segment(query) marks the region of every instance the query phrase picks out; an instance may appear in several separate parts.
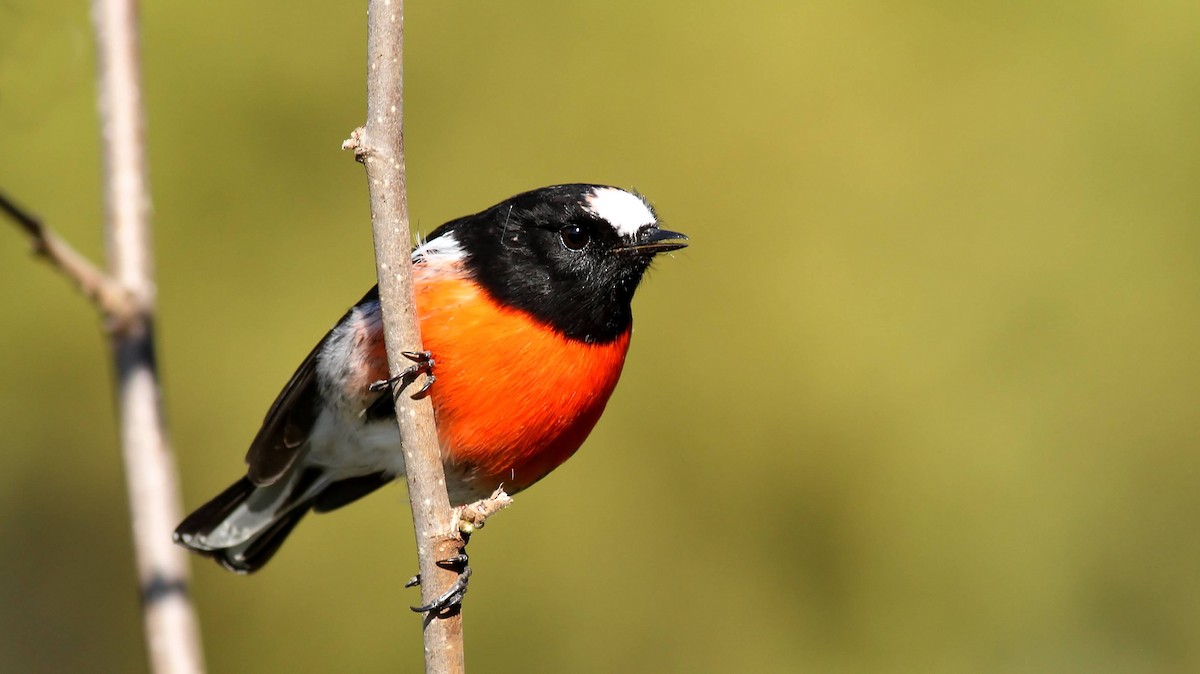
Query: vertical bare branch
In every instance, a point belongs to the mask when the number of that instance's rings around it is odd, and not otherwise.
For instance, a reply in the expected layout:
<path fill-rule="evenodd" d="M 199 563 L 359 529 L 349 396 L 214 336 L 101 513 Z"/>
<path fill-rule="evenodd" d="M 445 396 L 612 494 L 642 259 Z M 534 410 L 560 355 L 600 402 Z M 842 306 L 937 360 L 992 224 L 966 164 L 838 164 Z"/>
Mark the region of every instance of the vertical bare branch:
<path fill-rule="evenodd" d="M 107 247 L 111 279 L 122 286 L 130 296 L 135 310 L 121 320 L 109 315 L 111 345 L 115 361 L 119 422 L 148 652 L 152 671 L 161 674 L 201 672 L 203 668 L 197 624 L 187 591 L 188 569 L 184 551 L 172 544 L 171 533 L 181 516 L 177 471 L 165 433 L 154 352 L 153 331 L 154 291 L 146 177 L 136 0 L 94 0 L 92 11 L 98 51 L 99 103 L 104 161 Z"/>
<path fill-rule="evenodd" d="M 403 144 L 403 0 L 368 0 L 368 120 L 348 144 L 355 147 L 358 158 L 365 163 L 369 184 L 373 229 L 385 339 L 392 377 L 400 374 L 407 362 L 401 352 L 422 350 L 412 285 Z M 396 413 L 405 454 L 406 474 L 417 545 L 423 603 L 431 603 L 456 581 L 456 575 L 435 565 L 436 561 L 453 557 L 461 551 L 462 541 L 452 529 L 454 521 L 448 499 L 432 408 L 428 398 L 417 402 L 402 394 L 396 398 Z M 427 672 L 461 672 L 464 668 L 461 613 L 454 611 L 439 617 L 428 616 L 424 622 L 425 659 Z"/>

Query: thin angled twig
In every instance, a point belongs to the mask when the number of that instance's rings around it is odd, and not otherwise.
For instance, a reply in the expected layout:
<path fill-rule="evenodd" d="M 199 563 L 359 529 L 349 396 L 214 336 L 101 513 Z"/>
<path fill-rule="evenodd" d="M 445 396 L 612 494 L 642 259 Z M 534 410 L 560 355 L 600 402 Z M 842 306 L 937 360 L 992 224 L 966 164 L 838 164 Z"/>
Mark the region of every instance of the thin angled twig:
<path fill-rule="evenodd" d="M 0 193 L 0 209 L 25 231 L 31 240 L 34 252 L 65 276 L 107 317 L 117 325 L 125 325 L 138 310 L 130 293 L 44 225 L 41 219 L 21 207 L 5 195 Z"/>
<path fill-rule="evenodd" d="M 369 184 L 373 230 L 384 332 L 391 375 L 398 376 L 407 364 L 402 352 L 423 350 L 415 308 L 411 269 L 404 161 L 403 123 L 403 0 L 368 0 L 368 82 L 367 123 L 345 143 L 365 165 Z M 397 395 L 395 410 L 405 457 L 406 475 L 417 546 L 423 603 L 430 604 L 453 584 L 457 574 L 438 566 L 435 562 L 455 557 L 464 546 L 450 507 L 430 399 L 413 400 L 407 395 Z M 461 612 L 455 610 L 436 616 L 427 616 L 423 623 L 426 671 L 440 674 L 464 671 L 462 624 Z"/>
<path fill-rule="evenodd" d="M 99 106 L 104 164 L 105 226 L 110 276 L 131 298 L 136 310 L 120 328 L 109 332 L 115 366 L 118 418 L 141 597 L 144 630 L 151 671 L 157 674 L 190 674 L 203 671 L 198 625 L 187 590 L 188 564 L 185 553 L 172 543 L 171 533 L 182 516 L 176 465 L 167 437 L 161 406 L 153 333 L 154 289 L 142 100 L 137 5 L 136 0 L 93 0 L 92 10 L 97 49 Z"/>

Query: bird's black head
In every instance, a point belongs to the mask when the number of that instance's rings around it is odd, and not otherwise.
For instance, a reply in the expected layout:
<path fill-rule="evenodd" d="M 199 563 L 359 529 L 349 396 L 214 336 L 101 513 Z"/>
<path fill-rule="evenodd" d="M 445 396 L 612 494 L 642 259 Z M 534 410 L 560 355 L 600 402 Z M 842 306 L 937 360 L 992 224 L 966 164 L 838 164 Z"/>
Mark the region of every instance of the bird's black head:
<path fill-rule="evenodd" d="M 519 194 L 482 212 L 447 223 L 431 234 L 430 241 L 450 234 L 464 254 L 464 263 L 477 282 L 499 302 L 523 310 L 569 337 L 590 342 L 607 342 L 625 332 L 631 321 L 630 302 L 638 284 L 656 254 L 686 247 L 684 235 L 660 229 L 654 211 L 640 195 L 614 187 L 585 184 L 568 184 L 542 188 Z"/>

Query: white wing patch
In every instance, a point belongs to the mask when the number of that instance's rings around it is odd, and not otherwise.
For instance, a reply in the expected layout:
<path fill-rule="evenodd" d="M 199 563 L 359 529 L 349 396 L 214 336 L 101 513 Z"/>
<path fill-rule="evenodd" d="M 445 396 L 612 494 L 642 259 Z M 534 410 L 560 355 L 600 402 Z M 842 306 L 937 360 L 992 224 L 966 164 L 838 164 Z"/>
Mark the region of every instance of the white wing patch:
<path fill-rule="evenodd" d="M 655 216 L 644 200 L 636 195 L 621 189 L 605 187 L 596 190 L 587 199 L 586 209 L 593 214 L 609 222 L 621 236 L 634 236 L 640 228 L 657 223 Z"/>

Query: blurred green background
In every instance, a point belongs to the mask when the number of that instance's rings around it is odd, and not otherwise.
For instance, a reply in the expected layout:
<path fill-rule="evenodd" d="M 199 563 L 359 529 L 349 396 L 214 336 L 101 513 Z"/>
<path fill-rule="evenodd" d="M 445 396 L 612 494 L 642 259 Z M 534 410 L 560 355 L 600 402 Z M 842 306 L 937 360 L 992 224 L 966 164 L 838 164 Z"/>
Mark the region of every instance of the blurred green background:
<path fill-rule="evenodd" d="M 495 520 L 470 547 L 476 569 L 466 614 L 468 663 L 475 671 L 1200 672 L 1200 4 L 1193 2 L 647 2 L 581 3 L 412 2 L 407 13 L 407 133 L 412 214 L 422 231 L 536 185 L 583 180 L 635 187 L 654 200 L 666 225 L 692 235 L 693 247 L 660 261 L 635 302 L 637 330 L 624 377 L 605 417 L 580 454 Z M 374 278 L 364 175 L 339 144 L 364 117 L 364 2 L 217 2 L 144 4 L 144 44 L 165 400 L 189 509 L 232 482 L 264 411 L 301 357 Z M 143 672 L 144 666 L 106 349 L 92 309 L 0 224 L 0 446 L 0 672 Z M 194 587 L 212 672 L 418 671 L 422 661 L 414 593 L 400 587 L 416 566 L 408 514 L 398 487 L 331 516 L 310 518 L 263 574 L 243 579 L 196 559 Z M 0 185 L 91 256 L 103 255 L 92 46 L 85 2 L 0 0 Z"/>

